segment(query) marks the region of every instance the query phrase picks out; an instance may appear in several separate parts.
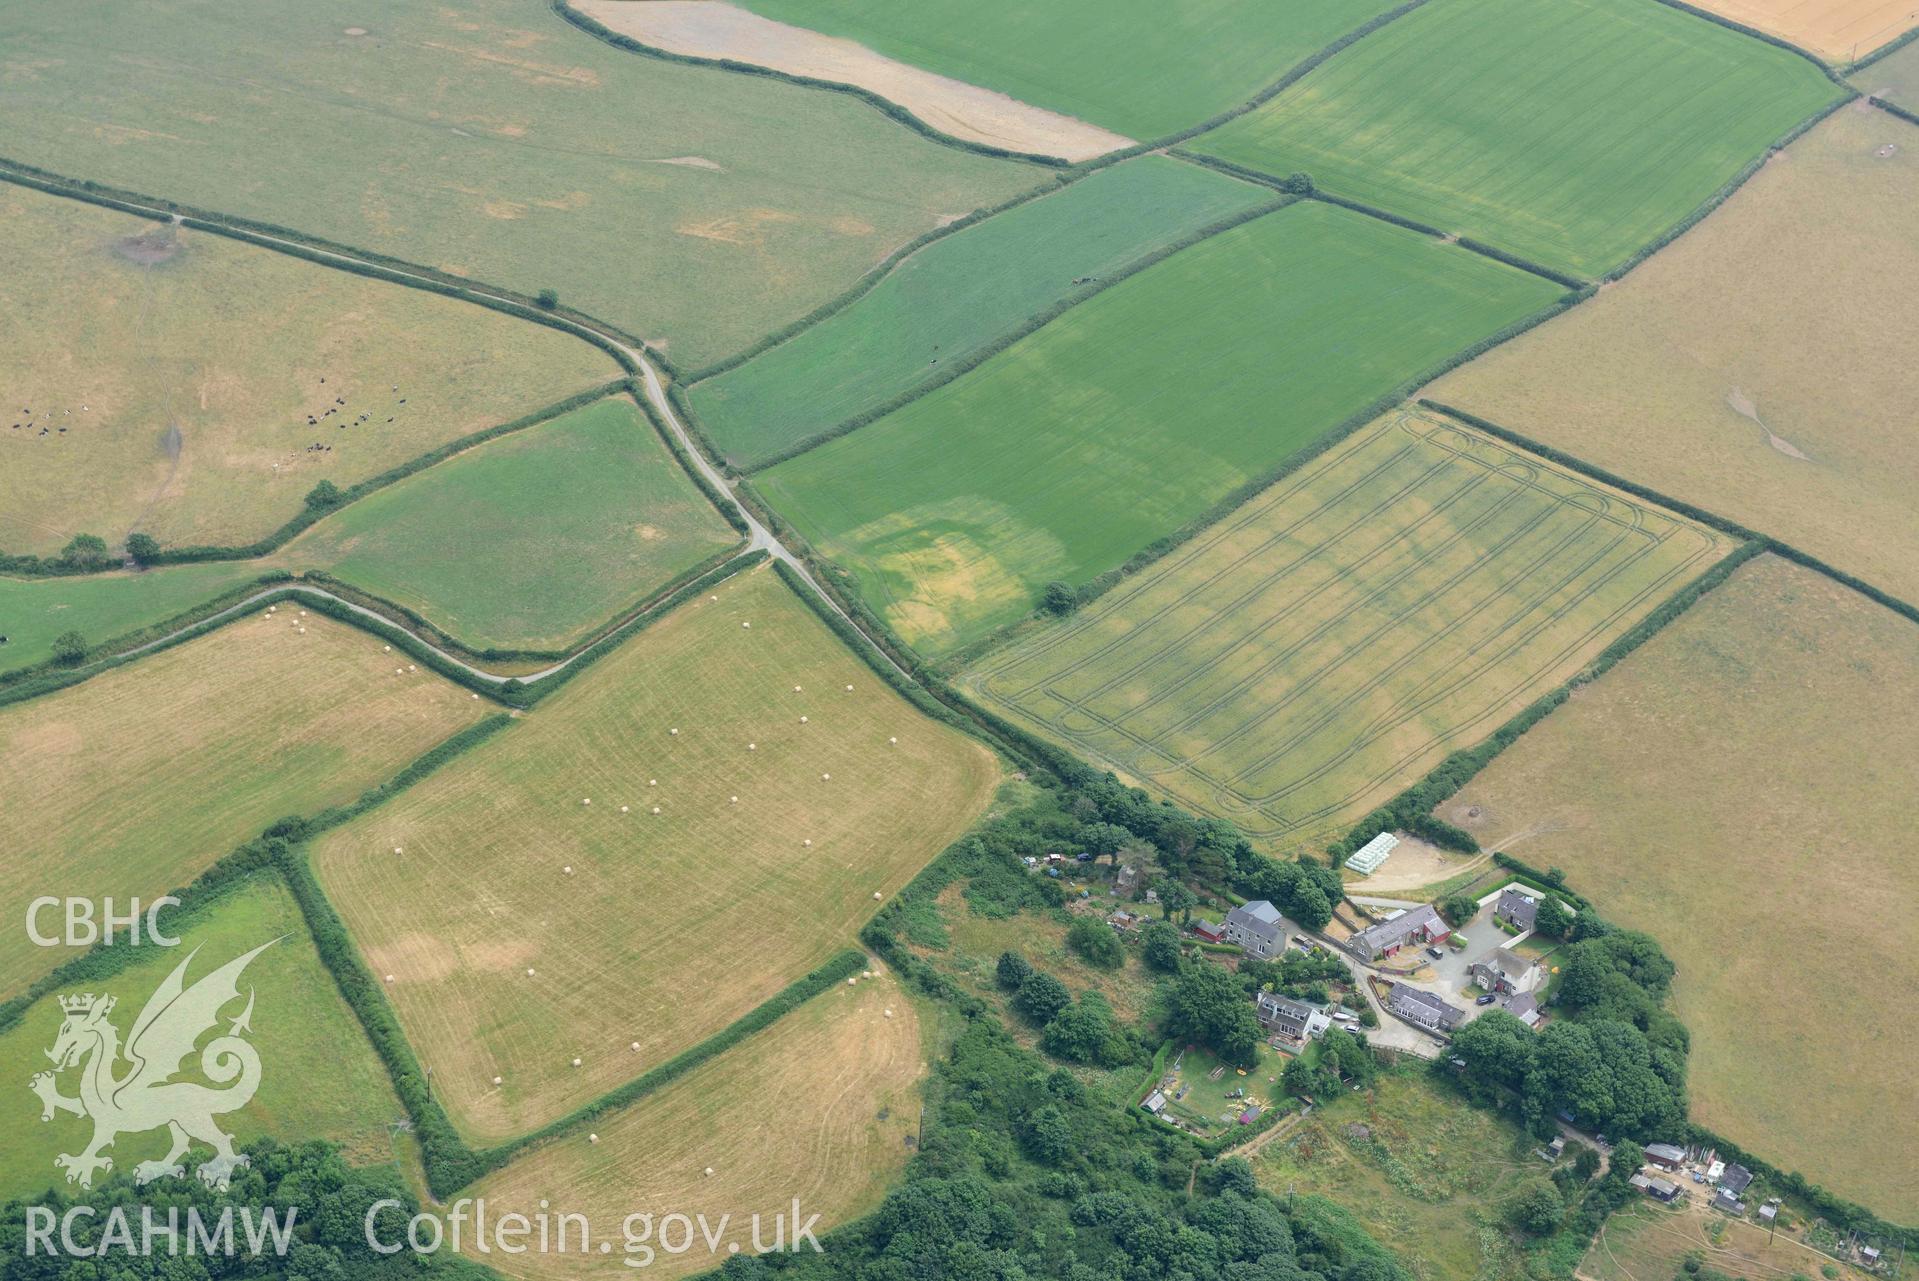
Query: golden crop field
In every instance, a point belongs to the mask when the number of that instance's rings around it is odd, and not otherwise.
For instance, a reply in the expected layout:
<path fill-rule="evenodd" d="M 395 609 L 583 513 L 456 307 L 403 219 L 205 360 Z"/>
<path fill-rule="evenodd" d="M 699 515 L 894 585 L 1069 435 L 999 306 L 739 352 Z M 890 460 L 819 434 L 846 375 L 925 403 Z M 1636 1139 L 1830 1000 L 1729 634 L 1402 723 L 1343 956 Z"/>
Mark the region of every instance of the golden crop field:
<path fill-rule="evenodd" d="M 618 1113 L 545 1144 L 474 1187 L 494 1213 L 522 1212 L 532 1219 L 548 1199 L 552 1210 L 583 1215 L 613 1251 L 527 1253 L 515 1258 L 485 1255 L 487 1264 L 512 1277 L 539 1281 L 636 1275 L 674 1277 L 709 1271 L 726 1260 L 729 1245 L 754 1253 L 749 1219 L 761 1215 L 761 1244 L 772 1245 L 775 1214 L 785 1215 L 790 1245 L 793 1199 L 801 1206 L 800 1222 L 817 1213 L 819 1235 L 875 1207 L 912 1154 L 919 1118 L 918 1082 L 926 1067 L 920 1025 L 912 1000 L 890 976 L 880 975 L 851 987 L 838 984 L 715 1060 Z M 695 1229 L 692 1249 L 669 1253 L 683 1239 L 678 1227 L 661 1221 L 675 1215 L 703 1215 L 721 1243 L 715 1258 Z"/>
<path fill-rule="evenodd" d="M 1910 822 L 1911 762 L 1919 759 L 1919 626 L 1827 579 L 1770 556 L 1750 563 L 1600 680 L 1530 731 L 1438 812 L 1534 865 L 1563 868 L 1572 887 L 1595 896 L 1607 918 L 1651 933 L 1676 962 L 1675 1009 L 1692 1033 L 1692 1116 L 1737 1142 L 1901 1223 L 1919 1215 L 1919 1112 L 1903 1104 L 1919 1093 L 1912 1032 L 1885 1012 L 1919 983 L 1919 928 L 1909 906 L 1919 894 L 1919 834 Z"/>
<path fill-rule="evenodd" d="M 770 570 L 729 579 L 624 644 L 509 729 L 392 801 L 315 842 L 314 866 L 375 974 L 395 976 L 387 991 L 445 1106 L 470 1142 L 493 1143 L 547 1123 L 718 1031 L 848 944 L 873 910 L 985 810 L 1000 774 L 986 748 L 918 714 L 843 646 Z"/>

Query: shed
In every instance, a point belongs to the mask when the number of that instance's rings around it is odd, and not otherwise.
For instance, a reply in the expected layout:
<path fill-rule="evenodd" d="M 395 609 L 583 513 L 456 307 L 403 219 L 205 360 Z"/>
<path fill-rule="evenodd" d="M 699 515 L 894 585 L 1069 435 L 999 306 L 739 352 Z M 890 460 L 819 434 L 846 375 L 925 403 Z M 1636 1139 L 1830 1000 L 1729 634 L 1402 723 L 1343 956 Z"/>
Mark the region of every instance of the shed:
<path fill-rule="evenodd" d="M 1752 1182 L 1754 1177 L 1751 1171 L 1742 1165 L 1734 1163 L 1727 1166 L 1720 1178 L 1719 1185 L 1722 1191 L 1737 1195 L 1743 1193 Z"/>
<path fill-rule="evenodd" d="M 1162 1091 L 1153 1090 L 1141 1104 L 1142 1108 L 1150 1114 L 1157 1115 L 1162 1111 L 1166 1104 L 1166 1098 Z"/>
<path fill-rule="evenodd" d="M 1654 1143 L 1645 1146 L 1644 1152 L 1648 1161 L 1668 1170 L 1676 1170 L 1683 1162 L 1685 1154 L 1683 1149 L 1671 1144 L 1663 1143 Z"/>
<path fill-rule="evenodd" d="M 1193 922 L 1191 928 L 1193 933 L 1200 938 L 1208 942 L 1217 943 L 1224 941 L 1226 935 L 1225 926 L 1202 919 Z"/>

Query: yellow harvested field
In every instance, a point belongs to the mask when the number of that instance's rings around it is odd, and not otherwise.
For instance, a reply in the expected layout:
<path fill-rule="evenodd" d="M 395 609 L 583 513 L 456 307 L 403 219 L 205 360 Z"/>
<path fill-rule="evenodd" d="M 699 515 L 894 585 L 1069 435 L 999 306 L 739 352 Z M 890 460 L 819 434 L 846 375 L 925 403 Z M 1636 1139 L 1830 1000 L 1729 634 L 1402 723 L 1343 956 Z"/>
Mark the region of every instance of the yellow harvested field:
<path fill-rule="evenodd" d="M 204 636 L 42 697 L 0 709 L 0 920 L 0 993 L 16 991 L 69 956 L 69 949 L 34 946 L 23 929 L 28 903 L 41 895 L 113 897 L 121 911 L 132 897 L 150 899 L 182 884 L 278 819 L 348 802 L 491 710 L 461 689 L 426 671 L 413 671 L 361 631 L 282 603 L 273 615 L 261 610 Z"/>
<path fill-rule="evenodd" d="M 851 653 L 769 569 L 732 578 L 634 637 L 506 731 L 385 805 L 314 843 L 315 868 L 375 973 L 397 976 L 387 992 L 449 1115 L 473 1143 L 494 1143 L 546 1124 L 724 1028 L 848 944 L 875 909 L 985 810 L 1000 779 L 998 761 L 980 744 L 919 714 Z"/>
<path fill-rule="evenodd" d="M 1911 0 L 1697 0 L 1701 8 L 1785 40 L 1834 64 L 1853 62 L 1894 40 L 1919 21 Z"/>
<path fill-rule="evenodd" d="M 541 1147 L 478 1184 L 471 1194 L 486 1201 L 490 1216 L 518 1212 L 533 1218 L 550 1199 L 549 1214 L 581 1214 L 595 1233 L 582 1250 L 577 1235 L 562 1249 L 506 1257 L 495 1251 L 483 1261 L 509 1277 L 574 1281 L 582 1277 L 676 1277 L 709 1271 L 725 1261 L 731 1246 L 753 1253 L 752 1216 L 760 1215 L 761 1245 L 773 1245 L 774 1215 L 782 1215 L 791 1242 L 793 1201 L 798 1198 L 800 1223 L 818 1213 L 817 1235 L 874 1209 L 913 1151 L 920 1103 L 916 1086 L 926 1067 L 918 1017 L 908 996 L 888 975 L 837 985 L 723 1055 L 645 1099 Z M 718 1245 L 710 1250 L 697 1226 L 686 1232 L 670 1215 L 703 1216 Z M 599 1240 L 611 1241 L 611 1253 L 598 1254 Z"/>
<path fill-rule="evenodd" d="M 1919 433 L 1913 430 L 1913 406 L 1919 403 L 1919 362 L 1912 358 L 1911 335 L 1919 330 L 1919 235 L 1913 235 L 1912 211 L 1919 206 L 1919 131 L 1864 105 L 1844 108 L 1777 157 L 1721 209 L 1596 299 L 1489 353 L 1433 385 L 1428 394 L 1620 475 L 1790 543 L 1909 602 L 1919 593 Z"/>
<path fill-rule="evenodd" d="M 451 441 L 620 376 L 609 356 L 578 339 L 474 305 L 329 268 L 257 246 L 19 187 L 0 184 L 0 279 L 32 285 L 9 289 L 0 325 L 0 552 L 49 554 L 80 532 L 97 534 L 117 549 L 131 532 L 146 532 L 168 546 L 252 544 L 301 512 L 305 495 L 322 479 L 347 488 Z"/>
<path fill-rule="evenodd" d="M 1650 932 L 1676 961 L 1675 1009 L 1692 1033 L 1691 1088 L 1694 1118 L 1736 1142 L 1900 1223 L 1919 1217 L 1919 1038 L 1905 1020 L 1888 1017 L 1919 985 L 1919 829 L 1910 821 L 1914 761 L 1919 761 L 1919 626 L 1822 576 L 1774 557 L 1756 559 L 1511 747 L 1437 813 L 1476 830 L 1482 842 L 1541 867 L 1556 866 L 1613 921 Z"/>

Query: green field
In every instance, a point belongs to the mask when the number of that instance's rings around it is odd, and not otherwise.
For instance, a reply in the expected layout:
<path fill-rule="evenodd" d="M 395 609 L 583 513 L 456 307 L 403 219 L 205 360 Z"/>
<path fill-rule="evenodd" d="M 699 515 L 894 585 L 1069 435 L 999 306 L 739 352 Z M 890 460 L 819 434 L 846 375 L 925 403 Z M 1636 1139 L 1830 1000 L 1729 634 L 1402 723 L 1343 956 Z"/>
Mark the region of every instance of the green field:
<path fill-rule="evenodd" d="M 1274 175 L 1306 170 L 1322 188 L 1583 276 L 1601 276 L 1684 218 L 1792 126 L 1834 100 L 1840 91 L 1808 60 L 1649 0 L 1436 0 L 1344 51 L 1269 104 L 1195 141 L 1196 149 Z"/>
<path fill-rule="evenodd" d="M 991 707 L 1163 796 L 1234 823 L 1274 849 L 1315 845 L 1421 777 L 1451 750 L 1473 744 L 1592 658 L 1613 638 L 1729 550 L 1725 540 L 1478 435 L 1423 415 L 1395 414 L 1345 441 L 1164 560 L 1064 621 L 1028 633 L 966 674 L 961 682 Z"/>
<path fill-rule="evenodd" d="M 52 1158 L 81 1151 L 94 1130 L 91 1121 L 63 1112 L 43 1123 L 40 1105 L 24 1088 L 28 1078 L 50 1067 L 43 1052 L 52 1047 L 64 1017 L 56 997 L 86 992 L 111 996 L 118 1003 L 110 1019 L 123 1038 L 162 980 L 191 954 L 186 984 L 263 944 L 272 944 L 244 969 L 239 992 L 255 997 L 251 1042 L 260 1055 L 260 1087 L 246 1107 L 218 1118 L 223 1129 L 240 1143 L 265 1133 L 289 1142 L 322 1137 L 342 1144 L 350 1160 L 360 1164 L 393 1160 L 399 1152 L 390 1124 L 405 1115 L 383 1067 L 320 961 L 297 906 L 278 880 L 258 876 L 176 931 L 163 913 L 161 925 L 182 940 L 177 948 L 140 947 L 135 961 L 110 978 L 75 981 L 36 1002 L 0 1034 L 0 1068 L 18 1095 L 0 1113 L 0 1197 L 28 1196 L 65 1183 Z M 123 1133 L 109 1149 L 116 1173 L 165 1155 L 165 1129 Z M 55 1077 L 65 1097 L 78 1095 L 78 1067 Z M 198 1145 L 189 1156 L 187 1173 L 213 1153 Z M 218 1027 L 221 1032 L 242 1007 L 235 1000 Z M 187 1060 L 197 1072 L 198 1055 Z"/>
<path fill-rule="evenodd" d="M 1912 111 L 1919 111 L 1919 41 L 1915 41 L 1853 75 L 1850 81 L 1863 92 L 1886 99 Z"/>
<path fill-rule="evenodd" d="M 1910 359 L 1910 335 L 1919 329 L 1919 239 L 1910 223 L 1919 201 L 1919 130 L 1875 110 L 1849 107 L 1821 123 L 1758 174 L 1709 219 L 1589 303 L 1475 360 L 1432 386 L 1429 395 L 1656 490 L 1781 539 L 1911 602 L 1919 596 L 1919 432 L 1913 431 L 1913 406 L 1919 403 L 1919 363 Z"/>
<path fill-rule="evenodd" d="M 1282 1196 L 1323 1196 L 1345 1208 L 1420 1281 L 1517 1281 L 1531 1275 L 1512 1233 L 1498 1217 L 1498 1202 L 1549 1170 L 1532 1152 L 1538 1146 L 1517 1123 L 1497 1113 L 1471 1106 L 1414 1070 L 1382 1074 L 1365 1094 L 1341 1096 L 1259 1151 L 1253 1166 L 1262 1186 Z M 1662 1273 L 1643 1276 L 1637 1281 L 1667 1281 Z"/>
<path fill-rule="evenodd" d="M 680 573 L 737 544 L 740 539 L 705 498 L 630 399 L 615 396 L 481 446 L 345 507 L 288 546 L 276 561 L 296 570 L 323 569 L 348 584 L 411 609 L 470 647 L 566 649 Z"/>
<path fill-rule="evenodd" d="M 857 574 L 868 599 L 909 642 L 931 652 L 950 651 L 1028 613 L 1048 580 L 1084 583 L 1194 519 L 1343 421 L 1455 352 L 1550 303 L 1561 290 L 1539 278 L 1376 220 L 1307 201 L 1255 220 L 1183 251 L 1071 310 L 970 373 L 874 424 L 771 469 L 759 480 L 773 504 L 824 551 Z"/>
<path fill-rule="evenodd" d="M 1148 0 L 1033 4 L 1018 0 L 926 0 L 908 5 L 882 0 L 741 0 L 745 7 L 769 17 L 863 43 L 883 54 L 1144 140 L 1186 129 L 1246 101 L 1298 62 L 1393 6 L 1388 0 L 1187 0 L 1175 7 Z"/>
<path fill-rule="evenodd" d="M 899 264 L 878 286 L 841 312 L 739 367 L 693 386 L 690 398 L 708 434 L 735 464 L 752 465 L 931 381 L 1050 308 L 1095 292 L 1139 260 L 1211 223 L 1271 201 L 1272 193 L 1163 156 L 1147 156 L 1102 170 L 1046 198 L 1034 200 L 925 247 Z"/>
<path fill-rule="evenodd" d="M 1769 556 L 1749 563 L 1599 681 L 1526 734 L 1437 812 L 1537 866 L 1563 868 L 1570 886 L 1594 897 L 1609 920 L 1653 934 L 1678 966 L 1673 1005 L 1690 1032 L 1691 1118 L 1772 1161 L 1900 1223 L 1919 1218 L 1919 1168 L 1910 1157 L 1919 1138 L 1919 1033 L 1883 1012 L 1919 984 L 1919 930 L 1910 906 L 1919 894 L 1919 832 L 1910 820 L 1912 762 L 1919 759 L 1919 626 L 1824 577 Z"/>
<path fill-rule="evenodd" d="M 0 673 L 44 663 L 52 656 L 53 640 L 68 631 L 77 631 L 93 647 L 168 621 L 198 605 L 261 577 L 269 569 L 258 562 L 220 562 L 138 572 L 117 572 L 91 576 L 23 579 L 0 577 Z"/>
<path fill-rule="evenodd" d="M 877 906 L 974 821 L 993 796 L 1000 768 L 981 745 L 918 714 L 845 647 L 769 569 L 732 578 L 623 644 L 514 726 L 312 847 L 316 870 L 375 974 L 396 976 L 386 991 L 452 1119 L 473 1142 L 499 1141 L 551 1121 L 718 1031 L 845 946 Z"/>
<path fill-rule="evenodd" d="M 648 58 L 617 49 L 569 25 L 544 4 L 497 0 L 380 6 L 330 0 L 259 10 L 236 22 L 230 7 L 207 0 L 109 0 L 41 11 L 12 6 L 0 19 L 9 72 L 0 81 L 8 158 L 280 225 L 531 294 L 552 287 L 565 302 L 653 341 L 690 368 L 733 352 L 836 295 L 900 244 L 948 219 L 1036 184 L 1043 171 L 934 144 L 850 96 Z"/>
<path fill-rule="evenodd" d="M 65 949 L 35 947 L 22 927 L 28 902 L 41 895 L 150 899 L 184 883 L 277 819 L 351 801 L 484 714 L 484 706 L 455 685 L 427 672 L 395 672 L 395 657 L 361 631 L 281 604 L 272 615 L 263 608 L 212 633 L 93 677 L 80 685 L 0 709 L 0 917 L 13 925 L 0 933 L 0 992 L 14 992 L 67 957 Z"/>
<path fill-rule="evenodd" d="M 612 358 L 581 340 L 470 304 L 332 269 L 224 237 L 170 226 L 23 187 L 0 185 L 0 276 L 15 284 L 0 315 L 0 383 L 8 399 L 0 418 L 0 551 L 54 554 L 76 533 L 96 533 L 117 549 L 131 531 L 146 532 L 168 547 L 253 544 L 301 512 L 304 495 L 323 478 L 344 489 L 442 445 L 619 375 Z"/>

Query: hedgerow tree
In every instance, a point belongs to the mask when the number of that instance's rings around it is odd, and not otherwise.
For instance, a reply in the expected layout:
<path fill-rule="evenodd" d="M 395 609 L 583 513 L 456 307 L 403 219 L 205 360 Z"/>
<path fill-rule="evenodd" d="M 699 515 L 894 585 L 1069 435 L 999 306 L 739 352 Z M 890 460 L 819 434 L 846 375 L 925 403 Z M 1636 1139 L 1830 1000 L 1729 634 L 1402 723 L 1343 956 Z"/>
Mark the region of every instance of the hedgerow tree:
<path fill-rule="evenodd" d="M 112 562 L 106 542 L 97 535 L 83 533 L 74 536 L 63 549 L 59 558 L 62 563 L 72 567 L 90 569 L 103 568 Z"/>
<path fill-rule="evenodd" d="M 160 547 L 155 537 L 143 532 L 137 532 L 129 535 L 126 540 L 126 549 L 128 554 L 135 562 L 143 565 L 152 563 L 160 555 Z"/>
<path fill-rule="evenodd" d="M 1046 584 L 1043 590 L 1041 604 L 1046 611 L 1055 615 L 1064 615 L 1076 608 L 1079 602 L 1078 593 L 1071 585 L 1063 581 L 1056 580 Z"/>
<path fill-rule="evenodd" d="M 1573 923 L 1574 915 L 1564 902 L 1556 897 L 1548 896 L 1538 906 L 1535 918 L 1535 927 L 1538 933 L 1554 938 L 1564 938 Z"/>
<path fill-rule="evenodd" d="M 1024 982 L 1012 1000 L 1014 1009 L 1036 1026 L 1042 1027 L 1051 1022 L 1071 1001 L 1070 993 L 1058 979 L 1041 971 L 1034 971 Z"/>
<path fill-rule="evenodd" d="M 1124 964 L 1125 954 L 1124 947 L 1114 930 L 1101 920 L 1090 916 L 1078 916 L 1069 928 L 1065 940 L 1067 946 L 1089 964 L 1101 969 L 1118 969 Z"/>
<path fill-rule="evenodd" d="M 322 510 L 338 505 L 343 497 L 342 491 L 330 480 L 322 479 L 309 491 L 304 500 L 307 507 L 316 510 Z"/>
<path fill-rule="evenodd" d="M 87 643 L 83 635 L 76 630 L 69 630 L 57 636 L 53 642 L 52 651 L 54 659 L 61 663 L 71 665 L 78 663 L 85 659 L 88 651 Z"/>

